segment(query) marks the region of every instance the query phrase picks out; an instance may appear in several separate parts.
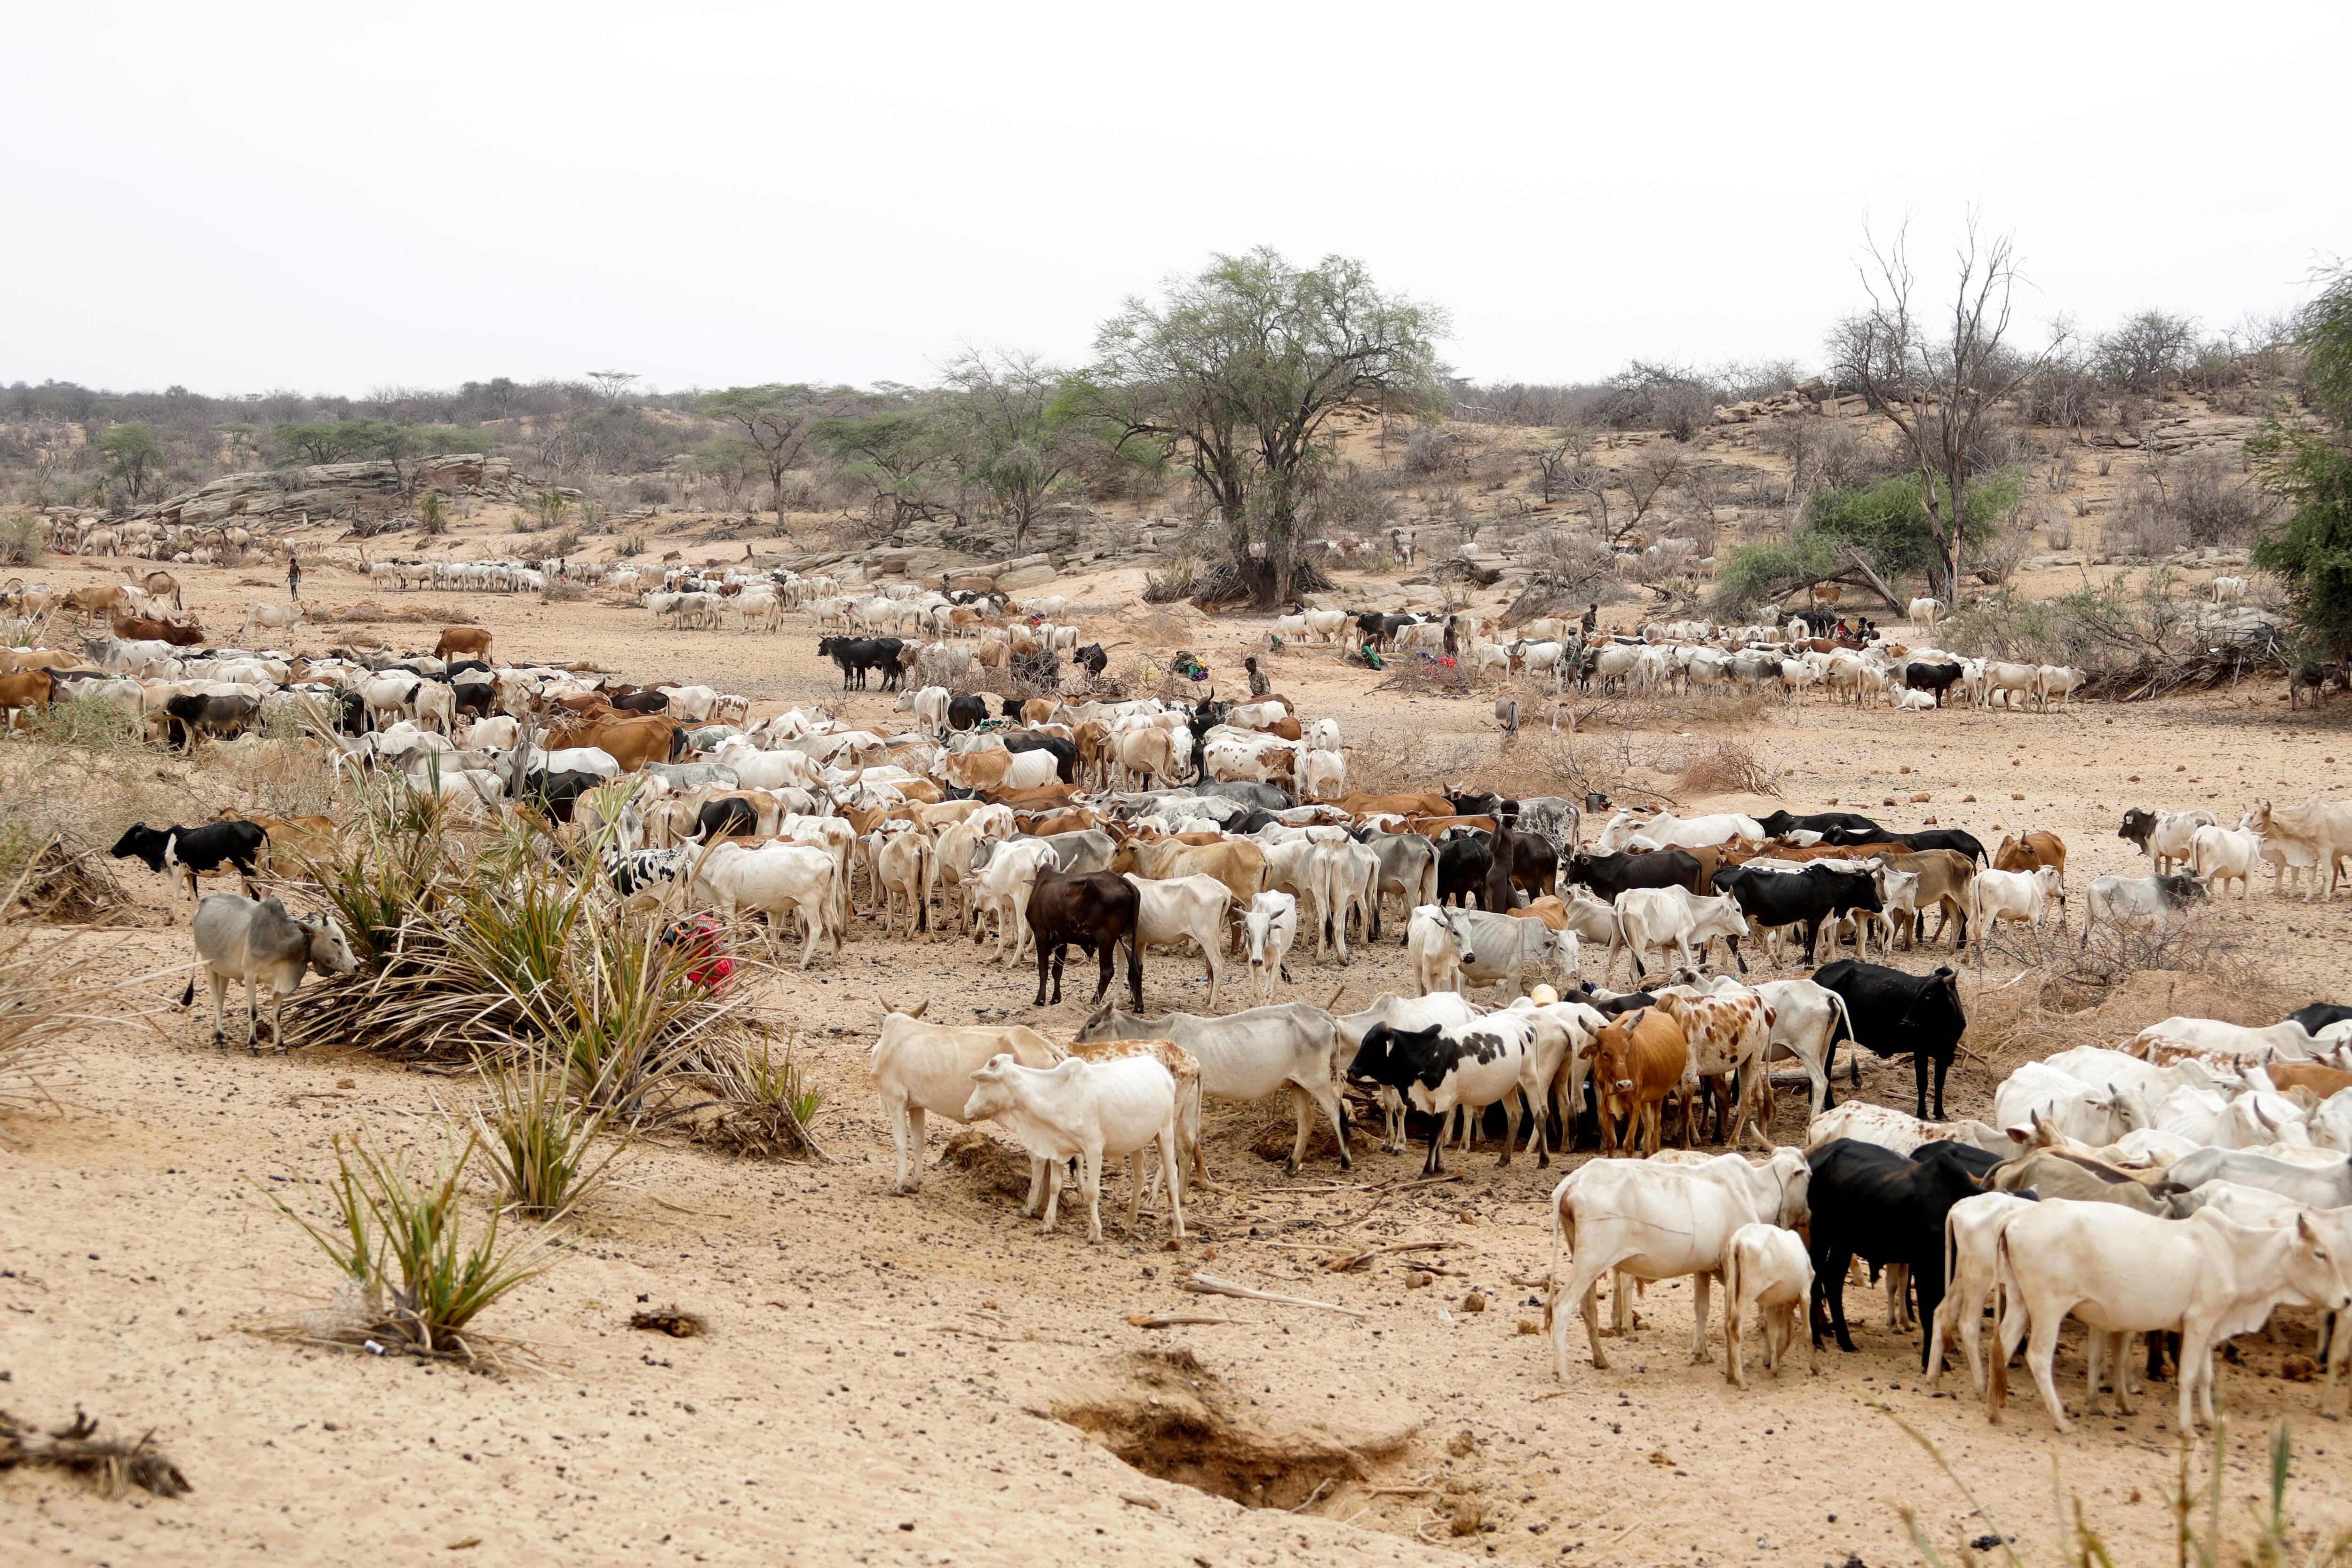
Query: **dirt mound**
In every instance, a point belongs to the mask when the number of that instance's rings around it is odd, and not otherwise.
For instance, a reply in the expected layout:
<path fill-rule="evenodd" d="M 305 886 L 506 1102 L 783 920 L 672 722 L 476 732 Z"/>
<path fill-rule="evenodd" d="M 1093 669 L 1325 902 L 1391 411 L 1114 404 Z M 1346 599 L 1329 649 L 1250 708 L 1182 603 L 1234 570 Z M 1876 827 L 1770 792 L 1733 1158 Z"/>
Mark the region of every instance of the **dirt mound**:
<path fill-rule="evenodd" d="M 980 1190 L 1026 1200 L 1031 1186 L 1031 1167 L 1026 1155 L 982 1131 L 969 1127 L 953 1134 L 941 1149 L 942 1163 L 972 1175 Z"/>
<path fill-rule="evenodd" d="M 1376 1462 L 1399 1453 L 1418 1431 L 1421 1421 L 1392 1419 L 1387 1411 L 1318 1412 L 1316 1419 L 1294 1421 L 1226 1388 L 1190 1349 L 1137 1351 L 1099 1362 L 1056 1395 L 1050 1406 L 1052 1417 L 1073 1426 L 1130 1466 L 1147 1474 L 1259 1508 L 1293 1508 L 1338 1480 L 1366 1480 Z"/>

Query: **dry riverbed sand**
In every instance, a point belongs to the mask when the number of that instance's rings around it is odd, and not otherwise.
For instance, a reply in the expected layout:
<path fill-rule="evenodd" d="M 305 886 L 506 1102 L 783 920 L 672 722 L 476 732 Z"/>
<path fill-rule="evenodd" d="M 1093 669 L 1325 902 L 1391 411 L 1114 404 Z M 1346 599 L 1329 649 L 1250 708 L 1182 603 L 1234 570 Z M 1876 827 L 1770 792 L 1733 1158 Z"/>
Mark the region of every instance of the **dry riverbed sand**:
<path fill-rule="evenodd" d="M 666 1139 L 645 1145 L 577 1220 L 565 1260 L 485 1320 L 534 1347 L 545 1370 L 501 1378 L 290 1343 L 245 1332 L 324 1298 L 331 1270 L 269 1201 L 331 1169 L 330 1138 L 369 1125 L 393 1145 L 436 1146 L 466 1082 L 403 1071 L 352 1046 L 284 1058 L 212 1050 L 200 1019 L 171 1010 L 187 946 L 142 872 L 142 925 L 92 936 L 91 1023 L 74 1037 L 68 1114 L 9 1121 L 0 1169 L 0 1408 L 55 1425 L 81 1406 L 119 1435 L 152 1431 L 196 1487 L 188 1498 L 110 1500 L 57 1474 L 0 1474 L 0 1556 L 25 1563 L 1342 1563 L 1491 1556 L 1527 1563 L 1891 1563 L 1914 1557 L 1897 1511 L 1912 1507 L 1939 1547 L 1990 1531 L 1892 1416 L 1936 1439 L 2008 1531 L 2050 1541 L 2051 1461 L 2125 1561 L 2168 1550 L 2171 1385 L 2061 1440 L 2030 1395 L 1995 1428 L 1974 1399 L 1927 1391 L 1913 1335 L 1889 1331 L 1874 1291 L 1849 1296 L 1859 1348 L 1727 1387 L 1720 1360 L 1690 1365 L 1688 1283 L 1649 1291 L 1640 1331 L 1596 1372 L 1573 1333 L 1569 1383 L 1556 1384 L 1539 1322 L 1550 1170 L 1483 1143 L 1448 1184 L 1414 1187 L 1421 1155 L 1384 1155 L 1360 1127 L 1349 1173 L 1320 1137 L 1306 1171 L 1286 1181 L 1287 1108 L 1221 1108 L 1209 1118 L 1213 1187 L 1188 1204 L 1194 1239 L 1170 1251 L 1155 1217 L 1129 1237 L 1116 1181 L 1102 1245 L 1020 1219 L 1010 1156 L 936 1125 L 920 1196 L 890 1198 L 890 1143 L 864 1077 L 878 998 L 929 997 L 934 1019 L 1017 1019 L 1067 1032 L 1085 1014 L 1093 966 L 1076 965 L 1062 1005 L 1033 1009 L 1034 971 L 991 967 L 969 944 L 885 942 L 862 920 L 842 962 L 761 978 L 827 1097 L 816 1131 L 837 1164 L 763 1164 Z M 1839 801 L 1895 823 L 2055 829 L 2070 844 L 2070 883 L 2142 865 L 2114 829 L 2125 805 L 2209 805 L 2230 821 L 2254 799 L 2340 789 L 2341 721 L 2287 715 L 2270 685 L 2156 705 L 2016 716 L 1672 703 L 1603 716 L 1575 740 L 1636 784 L 1670 791 L 1675 758 L 1715 738 L 1749 745 L 1793 808 Z M 604 603 L 383 595 L 322 564 L 305 581 L 313 601 L 423 609 L 493 626 L 503 655 L 588 659 L 634 678 L 677 677 L 879 718 L 892 698 L 841 694 L 803 624 L 778 638 L 655 632 L 642 612 Z M 1276 687 L 1340 720 L 1363 770 L 1411 757 L 1521 768 L 1552 739 L 1535 717 L 1514 759 L 1501 759 L 1486 697 L 1404 699 L 1322 649 L 1279 657 Z M 2342 1521 L 2342 1427 L 2315 1419 L 2315 1388 L 2279 1375 L 2308 1342 L 2308 1316 L 2289 1313 L 2276 1343 L 2252 1338 L 2224 1374 L 2233 1491 L 2255 1491 L 2269 1427 L 2294 1420 L 2303 1522 Z M 2294 1001 L 2344 996 L 2351 904 L 2283 904 L 2261 890 L 2214 913 Z M 1130 657 L 1192 647 L 1234 692 L 1258 621 L 1142 618 L 1131 576 L 1059 584 Z M 1352 1006 L 1411 983 L 1393 945 L 1340 965 L 1305 955 L 1285 996 Z M 263 569 L 184 575 L 208 624 L 234 623 Z M 1361 1314 L 1185 1295 L 1175 1282 L 1192 1269 Z M 2116 1015 L 2118 1028 L 2232 999 L 2158 980 Z M 1191 964 L 1163 954 L 1145 965 L 1150 1007 L 1206 1005 Z M 630 1330 L 632 1312 L 675 1303 L 709 1320 L 691 1340 Z M 1450 1245 L 1329 1273 L 1324 1253 L 1410 1240 Z M 1986 1107 L 1992 1072 L 1965 1057 L 1953 1077 L 1954 1114 Z M 1907 1106 L 1910 1068 L 1871 1063 L 1861 1093 Z M 1979 1006 L 2019 972 L 1997 952 L 1966 988 Z M 1128 1313 L 1228 1315 L 1226 1325 L 1139 1330 Z M 395 646 L 430 645 L 435 621 L 367 625 Z M 1778 1139 L 1801 1139 L 1802 1103 L 1783 1093 Z M 2079 1397 L 2080 1359 L 2070 1338 L 2061 1384 Z M 1774 803 L 1726 795 L 1683 799 L 1691 808 Z M 222 777 L 200 770 L 190 789 L 230 799 Z"/>

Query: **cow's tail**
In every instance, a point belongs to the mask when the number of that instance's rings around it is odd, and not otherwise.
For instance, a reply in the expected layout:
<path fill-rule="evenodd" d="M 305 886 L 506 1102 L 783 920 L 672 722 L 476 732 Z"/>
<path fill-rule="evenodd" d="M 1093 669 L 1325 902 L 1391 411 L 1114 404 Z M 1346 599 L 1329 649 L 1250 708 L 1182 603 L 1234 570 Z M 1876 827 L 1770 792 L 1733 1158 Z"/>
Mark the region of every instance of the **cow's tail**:
<path fill-rule="evenodd" d="M 1825 1084 L 1833 1084 L 1833 1065 L 1835 1047 L 1843 1040 L 1853 1046 L 1849 1052 L 1851 1086 L 1859 1089 L 1860 1043 L 1853 1032 L 1847 1003 L 1842 993 L 1828 989 L 1833 1006 L 1833 1023 L 1827 1047 L 1827 1057 L 1822 1064 Z M 1825 1092 L 1823 1111 L 1833 1106 L 1833 1092 Z"/>
<path fill-rule="evenodd" d="M 187 983 L 178 1005 L 184 1010 L 191 1007 L 194 1001 L 195 988 L 195 980 L 193 974 Z"/>
<path fill-rule="evenodd" d="M 2000 1422 L 2008 1390 L 2005 1321 L 2009 1303 L 2021 1300 L 2013 1270 L 2008 1229 L 2003 1226 L 1996 1244 L 1996 1291 L 1995 1332 L 1988 1354 L 1987 1405 L 1990 1421 Z M 2120 1387 L 2121 1368 L 2117 1368 Z"/>
<path fill-rule="evenodd" d="M 1557 1298 L 1562 1282 L 1561 1264 L 1564 1257 L 1573 1255 L 1567 1244 L 1562 1195 L 1555 1192 L 1551 1206 L 1551 1250 L 1546 1289 L 1544 1325 L 1549 1331 L 1559 1305 Z"/>

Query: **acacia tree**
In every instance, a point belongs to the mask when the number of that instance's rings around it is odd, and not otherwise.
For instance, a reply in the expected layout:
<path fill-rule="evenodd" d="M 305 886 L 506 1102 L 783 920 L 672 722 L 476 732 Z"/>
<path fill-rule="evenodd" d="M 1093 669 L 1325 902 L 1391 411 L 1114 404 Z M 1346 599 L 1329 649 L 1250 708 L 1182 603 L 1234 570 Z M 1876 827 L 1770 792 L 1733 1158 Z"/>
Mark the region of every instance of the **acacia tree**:
<path fill-rule="evenodd" d="M 1025 546 L 1028 532 L 1047 498 L 1099 453 L 1079 408 L 1085 388 L 1068 373 L 1026 352 L 966 350 L 947 367 L 948 393 L 940 405 L 940 421 L 967 480 L 983 493 L 1011 531 L 1016 554 Z"/>
<path fill-rule="evenodd" d="M 164 451 L 149 425 L 133 423 L 115 425 L 101 434 L 96 444 L 103 456 L 106 471 L 123 485 L 129 501 L 135 505 L 142 497 L 151 479 L 160 475 L 164 463 Z"/>
<path fill-rule="evenodd" d="M 1985 239 L 1971 216 L 1957 255 L 1958 274 L 1948 325 L 1931 308 L 1914 301 L 1918 286 L 1906 254 L 1907 233 L 1899 230 L 1890 246 L 1865 238 L 1869 259 L 1859 269 L 1870 308 L 1843 323 L 1832 338 L 1832 354 L 1841 376 L 1864 388 L 1873 406 L 1896 428 L 1905 450 L 1924 481 L 1918 500 L 1937 549 L 1937 589 L 1957 601 L 1969 488 L 1977 476 L 1979 443 L 1989 433 L 1998 405 L 2042 370 L 2049 352 L 2025 357 L 2004 349 L 2019 272 L 2012 241 L 2007 235 Z"/>
<path fill-rule="evenodd" d="M 845 388 L 818 388 L 804 383 L 740 386 L 705 395 L 698 404 L 703 414 L 727 424 L 749 444 L 769 482 L 772 504 L 781 524 L 783 509 L 784 475 L 799 462 L 817 423 L 845 411 L 854 403 L 854 394 Z"/>
<path fill-rule="evenodd" d="M 1186 463 L 1219 510 L 1231 556 L 1264 605 L 1286 602 L 1291 598 L 1299 511 L 1324 461 L 1324 428 L 1332 413 L 1348 404 L 1381 402 L 1391 413 L 1434 412 L 1440 405 L 1434 342 L 1451 325 L 1443 309 L 1378 290 L 1361 262 L 1331 256 L 1312 268 L 1296 267 L 1269 247 L 1217 257 L 1201 274 L 1171 280 L 1157 303 L 1133 298 L 1098 330 L 1091 402 L 1120 447 L 1136 441 L 1156 444 L 1167 457 Z"/>

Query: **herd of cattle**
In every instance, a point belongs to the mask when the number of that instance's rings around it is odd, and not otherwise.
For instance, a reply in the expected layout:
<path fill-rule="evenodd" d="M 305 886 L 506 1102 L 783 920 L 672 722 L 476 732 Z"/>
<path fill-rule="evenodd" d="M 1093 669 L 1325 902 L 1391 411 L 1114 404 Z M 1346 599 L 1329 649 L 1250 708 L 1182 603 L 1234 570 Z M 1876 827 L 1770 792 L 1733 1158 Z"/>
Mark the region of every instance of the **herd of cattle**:
<path fill-rule="evenodd" d="M 1554 1191 L 1553 1349 L 1563 1379 L 1571 1311 L 1603 1367 L 1596 1287 L 1610 1275 L 1622 1325 L 1635 1281 L 1697 1277 L 1697 1357 L 1708 1356 L 1708 1285 L 1722 1281 L 1729 1375 L 1740 1382 L 1746 1326 L 1759 1324 L 1775 1371 L 1798 1312 L 1851 1350 L 1841 1286 L 1854 1258 L 1891 1269 L 1890 1320 L 1918 1322 L 1930 1366 L 1957 1341 L 1997 1412 L 2017 1345 L 2063 1428 L 2050 1365 L 2062 1321 L 2083 1321 L 2119 1400 L 2129 1399 L 2128 1336 L 2176 1334 L 2182 1423 L 2210 1413 L 2211 1349 L 2283 1306 L 2352 1307 L 2352 1010 L 2321 1005 L 2263 1030 L 2175 1018 L 2111 1050 L 2072 1051 L 2009 1075 L 1988 1123 L 1945 1120 L 1944 1084 L 1968 1024 L 1952 966 L 1919 975 L 1867 959 L 1949 942 L 1955 959 L 2000 923 L 2063 919 L 2066 846 L 2045 831 L 1986 846 L 1959 829 L 1892 830 L 1850 811 L 1694 816 L 1614 810 L 1602 797 L 1510 799 L 1491 790 L 1352 791 L 1339 728 L 1276 695 L 1246 703 L 982 699 L 899 681 L 926 650 L 900 643 L 887 661 L 908 727 L 861 728 L 803 707 L 754 719 L 749 699 L 680 682 L 633 687 L 550 666 L 494 664 L 486 631 L 449 627 L 430 656 L 366 663 L 173 643 L 158 669 L 121 622 L 86 651 L 114 667 L 19 670 L 115 703 L 191 747 L 247 730 L 278 706 L 299 716 L 310 737 L 233 743 L 326 746 L 339 768 L 392 776 L 450 801 L 458 822 L 531 810 L 621 898 L 761 919 L 771 948 L 797 925 L 803 968 L 852 936 L 860 902 L 881 939 L 992 939 L 997 963 L 1036 962 L 1036 1006 L 1058 1000 L 1068 948 L 1097 958 L 1096 1009 L 1068 1040 L 1023 1026 L 946 1025 L 887 1006 L 870 1069 L 898 1149 L 896 1192 L 920 1186 L 927 1116 L 998 1122 L 1032 1156 L 1029 1202 L 1053 1226 L 1071 1165 L 1097 1239 L 1104 1159 L 1130 1159 L 1138 1224 L 1151 1150 L 1179 1237 L 1185 1186 L 1204 1175 L 1202 1099 L 1291 1099 L 1296 1172 L 1322 1123 L 1349 1166 L 1348 1092 L 1378 1108 L 1388 1149 L 1417 1130 L 1433 1176 L 1451 1145 L 1500 1134 L 1500 1157 L 1597 1147 Z M 2147 928 L 2261 864 L 2328 899 L 2352 848 L 2352 807 L 2256 808 L 2236 830 L 2198 813 L 2130 812 L 2121 833 L 2152 857 L 2154 876 L 2091 881 L 2085 923 Z M 241 980 L 255 1043 L 259 997 L 353 965 L 339 933 L 270 899 L 217 894 L 198 903 L 193 935 L 216 1004 Z M 130 831 L 115 847 L 190 891 L 206 872 L 257 875 L 335 842 L 331 819 L 251 819 Z M 910 593 L 843 604 L 827 655 L 910 610 L 917 628 L 1061 652 L 1045 606 L 932 602 Z M 1278 995 L 1307 931 L 1318 958 L 1401 938 L 1414 986 L 1349 1013 Z M 1914 1060 L 1912 1112 L 1835 1101 L 1831 1077 L 1838 1048 Z M 1143 957 L 1178 948 L 1205 970 L 1208 1011 L 1145 1014 Z M 1775 1125 L 1770 1064 L 1803 1070 L 1807 1138 L 1757 1163 L 1733 1150 Z M 1580 659 L 1663 655 L 1688 679 L 1710 651 L 1664 641 L 1593 645 Z M 1223 986 L 1240 959 L 1258 1004 L 1224 1013 Z M 1749 978 L 1749 960 L 1779 969 L 1785 938 L 1806 973 Z M 807 583 L 771 583 L 773 597 L 831 608 Z M 1837 666 L 1896 653 L 1804 649 Z M 1980 1356 L 1987 1302 L 2000 1343 Z M 1637 988 L 1614 992 L 1621 949 Z M 2331 1384 L 2352 1336 L 2326 1352 Z M 1109 994 L 1123 953 L 1126 1007 Z"/>

